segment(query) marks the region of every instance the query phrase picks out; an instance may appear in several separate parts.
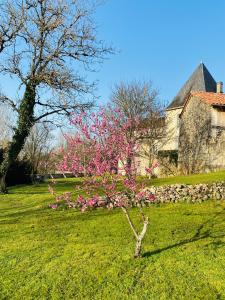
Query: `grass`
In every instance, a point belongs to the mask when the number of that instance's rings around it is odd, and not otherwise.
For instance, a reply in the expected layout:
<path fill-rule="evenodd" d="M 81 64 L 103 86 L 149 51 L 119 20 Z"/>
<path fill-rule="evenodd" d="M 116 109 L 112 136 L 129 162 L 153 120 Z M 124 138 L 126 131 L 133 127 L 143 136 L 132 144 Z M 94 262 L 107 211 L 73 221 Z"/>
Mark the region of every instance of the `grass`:
<path fill-rule="evenodd" d="M 0 299 L 130 299 L 225 299 L 225 202 L 209 201 L 199 204 L 188 204 L 184 203 L 156 205 L 145 210 L 150 219 L 150 227 L 144 242 L 143 257 L 136 260 L 132 258 L 134 247 L 134 240 L 125 218 L 120 210 L 109 211 L 101 210 L 83 214 L 74 210 L 58 211 L 49 210 L 47 204 L 53 200 L 48 193 L 46 183 L 39 186 L 20 186 L 12 188 L 9 195 L 0 195 Z M 154 179 L 153 184 L 186 183 L 192 183 L 207 182 L 225 179 L 225 171 L 217 173 L 165 179 Z M 68 180 L 59 180 L 58 187 L 60 192 L 70 190 L 78 183 L 79 179 Z M 135 209 L 132 213 L 135 223 L 139 221 Z"/>
<path fill-rule="evenodd" d="M 150 184 L 158 185 L 171 184 L 177 184 L 175 183 L 183 184 L 181 183 L 190 184 L 209 183 L 215 181 L 225 181 L 225 171 L 218 171 L 220 172 L 208 173 L 198 174 L 186 176 L 177 176 L 165 178 L 160 178 L 154 179 L 150 181 Z"/>

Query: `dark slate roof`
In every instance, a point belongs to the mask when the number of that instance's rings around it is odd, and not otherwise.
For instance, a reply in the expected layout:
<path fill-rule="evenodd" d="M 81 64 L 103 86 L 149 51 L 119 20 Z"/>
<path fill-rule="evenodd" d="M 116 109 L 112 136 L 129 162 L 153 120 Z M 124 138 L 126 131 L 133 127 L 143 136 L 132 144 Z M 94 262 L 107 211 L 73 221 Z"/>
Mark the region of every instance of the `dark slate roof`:
<path fill-rule="evenodd" d="M 216 82 L 206 67 L 202 62 L 193 73 L 190 78 L 189 78 L 168 107 L 166 108 L 169 109 L 173 109 L 178 107 L 182 107 L 184 104 L 186 99 L 190 92 L 196 92 L 200 91 L 207 92 L 216 92 Z"/>

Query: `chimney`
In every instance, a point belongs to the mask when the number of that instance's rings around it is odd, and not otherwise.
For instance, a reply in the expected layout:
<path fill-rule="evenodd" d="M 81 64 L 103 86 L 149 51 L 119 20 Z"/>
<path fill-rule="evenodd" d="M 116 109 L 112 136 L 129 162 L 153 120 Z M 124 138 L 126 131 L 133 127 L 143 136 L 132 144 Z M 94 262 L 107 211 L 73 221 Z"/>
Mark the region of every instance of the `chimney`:
<path fill-rule="evenodd" d="M 217 82 L 217 93 L 223 93 L 223 82 Z"/>

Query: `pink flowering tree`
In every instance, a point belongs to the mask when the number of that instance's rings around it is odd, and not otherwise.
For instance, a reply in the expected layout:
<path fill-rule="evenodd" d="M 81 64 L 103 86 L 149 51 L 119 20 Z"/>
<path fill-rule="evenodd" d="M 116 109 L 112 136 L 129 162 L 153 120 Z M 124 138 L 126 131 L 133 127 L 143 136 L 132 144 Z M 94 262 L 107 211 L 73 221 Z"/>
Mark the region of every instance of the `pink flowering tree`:
<path fill-rule="evenodd" d="M 149 220 L 143 209 L 144 206 L 154 201 L 155 197 L 151 193 L 144 189 L 144 185 L 137 181 L 137 176 L 136 159 L 138 148 L 138 139 L 130 132 L 139 127 L 139 120 L 135 119 L 125 119 L 122 112 L 117 110 L 112 113 L 103 109 L 88 116 L 84 113 L 73 117 L 72 122 L 76 133 L 72 135 L 66 135 L 67 146 L 62 149 L 62 160 L 58 168 L 63 172 L 68 171 L 72 172 L 76 176 L 83 175 L 81 192 L 75 200 L 70 192 L 56 197 L 56 202 L 50 206 L 55 209 L 60 206 L 62 202 L 70 208 L 80 208 L 82 212 L 100 207 L 105 207 L 109 209 L 120 208 L 124 213 L 130 226 L 136 240 L 136 244 L 134 257 L 140 257 L 143 239 L 147 231 Z M 138 207 L 142 222 L 142 228 L 140 232 L 132 221 L 129 210 L 133 207 Z M 51 193 L 56 194 L 52 184 L 49 187 Z"/>

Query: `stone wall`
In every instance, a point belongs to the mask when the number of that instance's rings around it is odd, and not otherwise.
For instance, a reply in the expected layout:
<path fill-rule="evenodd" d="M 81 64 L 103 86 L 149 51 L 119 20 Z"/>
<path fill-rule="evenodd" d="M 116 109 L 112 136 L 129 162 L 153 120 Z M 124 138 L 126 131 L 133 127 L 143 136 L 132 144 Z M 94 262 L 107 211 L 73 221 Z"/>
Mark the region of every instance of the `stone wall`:
<path fill-rule="evenodd" d="M 156 187 L 151 187 L 144 189 L 149 191 L 156 196 L 156 201 L 160 203 L 169 202 L 180 202 L 184 201 L 189 202 L 201 202 L 210 199 L 221 200 L 225 200 L 225 181 L 220 182 L 216 182 L 211 184 L 205 184 L 189 185 L 183 184 L 167 185 Z"/>

